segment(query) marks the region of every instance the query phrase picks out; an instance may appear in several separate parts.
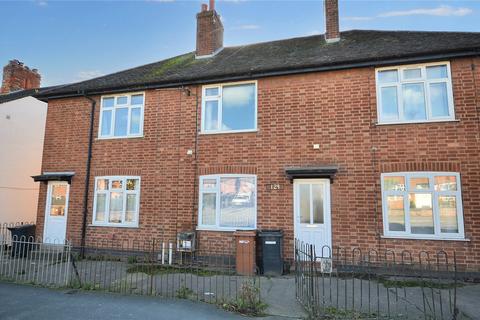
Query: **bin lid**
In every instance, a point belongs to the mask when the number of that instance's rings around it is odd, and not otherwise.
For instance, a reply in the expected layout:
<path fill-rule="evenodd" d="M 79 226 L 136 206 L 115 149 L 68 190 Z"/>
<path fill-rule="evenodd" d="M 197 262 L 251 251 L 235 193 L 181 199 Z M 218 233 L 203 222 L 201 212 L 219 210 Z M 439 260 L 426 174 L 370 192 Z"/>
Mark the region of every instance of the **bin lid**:
<path fill-rule="evenodd" d="M 8 227 L 6 228 L 11 231 L 14 230 L 19 230 L 33 227 L 36 225 L 32 224 L 22 224 L 24 225 L 19 225 Z"/>
<path fill-rule="evenodd" d="M 279 229 L 274 229 L 276 230 L 261 230 L 258 235 L 261 237 L 270 236 L 282 237 L 283 235 L 283 230 Z"/>

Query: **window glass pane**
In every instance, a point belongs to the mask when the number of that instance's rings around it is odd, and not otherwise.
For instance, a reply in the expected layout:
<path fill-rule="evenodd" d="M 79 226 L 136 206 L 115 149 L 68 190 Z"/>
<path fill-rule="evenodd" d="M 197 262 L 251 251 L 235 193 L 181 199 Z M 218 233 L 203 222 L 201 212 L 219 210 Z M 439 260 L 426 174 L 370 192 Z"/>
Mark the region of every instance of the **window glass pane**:
<path fill-rule="evenodd" d="M 429 183 L 429 178 L 427 177 L 414 177 L 410 178 L 410 190 L 425 190 L 430 188 Z"/>
<path fill-rule="evenodd" d="M 123 202 L 123 193 L 121 192 L 111 192 L 110 203 L 109 222 L 112 223 L 120 223 L 122 222 Z"/>
<path fill-rule="evenodd" d="M 201 224 L 204 225 L 215 225 L 216 223 L 216 219 L 215 215 L 216 209 L 216 194 L 214 193 L 205 193 L 201 196 L 203 197 L 202 202 L 202 220 Z"/>
<path fill-rule="evenodd" d="M 397 87 L 382 87 L 381 90 L 381 118 L 389 118 L 398 119 L 398 106 Z"/>
<path fill-rule="evenodd" d="M 130 134 L 139 134 L 140 132 L 140 128 L 141 112 L 141 108 L 132 108 L 131 110 L 130 129 Z"/>
<path fill-rule="evenodd" d="M 207 88 L 205 91 L 206 96 L 218 96 L 219 92 L 219 88 L 217 87 L 213 88 Z"/>
<path fill-rule="evenodd" d="M 115 112 L 115 120 L 114 135 L 117 136 L 126 136 L 127 134 L 128 113 L 128 108 L 117 108 Z"/>
<path fill-rule="evenodd" d="M 104 222 L 105 220 L 106 200 L 106 194 L 100 194 L 102 193 L 98 194 L 97 193 L 96 206 L 96 216 L 95 221 L 100 222 Z"/>
<path fill-rule="evenodd" d="M 379 71 L 378 74 L 378 80 L 380 83 L 384 83 L 397 82 L 398 80 L 398 74 L 397 70 L 387 70 L 383 71 Z"/>
<path fill-rule="evenodd" d="M 446 65 L 442 65 L 440 66 L 431 66 L 426 68 L 427 74 L 427 79 L 431 79 L 448 78 L 447 69 Z"/>
<path fill-rule="evenodd" d="M 111 134 L 111 126 L 112 110 L 104 110 L 102 113 L 101 135 L 102 136 L 106 136 Z"/>
<path fill-rule="evenodd" d="M 230 130 L 255 129 L 255 84 L 246 84 L 244 85 L 227 86 L 223 87 L 222 114 L 222 130 Z"/>
<path fill-rule="evenodd" d="M 403 95 L 404 113 L 405 120 L 425 120 L 426 118 L 425 98 L 424 89 L 424 83 L 413 83 L 411 84 L 402 84 L 403 91 Z"/>
<path fill-rule="evenodd" d="M 421 78 L 421 69 L 419 68 L 415 68 L 417 69 L 406 69 L 403 71 L 403 75 L 404 79 L 408 80 L 409 79 L 416 79 Z"/>
<path fill-rule="evenodd" d="M 252 177 L 225 177 L 220 179 L 220 227 L 248 227 L 253 228 L 255 225 L 255 179 Z"/>
<path fill-rule="evenodd" d="M 51 190 L 50 216 L 65 216 L 66 201 L 67 189 L 67 185 L 52 185 Z"/>
<path fill-rule="evenodd" d="M 125 222 L 131 222 L 135 221 L 137 201 L 137 195 L 135 194 L 127 194 L 126 205 L 126 211 L 125 218 Z"/>
<path fill-rule="evenodd" d="M 113 107 L 114 105 L 114 98 L 112 97 L 108 97 L 110 98 L 103 98 L 103 107 Z"/>
<path fill-rule="evenodd" d="M 457 186 L 456 177 L 454 176 L 436 176 L 435 179 L 435 185 L 434 187 L 436 191 L 455 191 L 457 190 Z"/>
<path fill-rule="evenodd" d="M 448 99 L 447 89 L 447 85 L 444 81 L 440 83 L 430 83 L 430 95 L 431 107 L 432 117 L 444 117 L 449 116 Z"/>
<path fill-rule="evenodd" d="M 306 184 L 300 184 L 299 187 L 300 209 L 300 222 L 302 223 L 306 223 L 310 224 L 310 185 Z"/>
<path fill-rule="evenodd" d="M 138 95 L 135 95 L 131 96 L 131 105 L 143 105 L 143 98 L 144 98 L 142 94 Z"/>
<path fill-rule="evenodd" d="M 123 181 L 121 180 L 113 180 L 112 183 L 112 189 L 122 189 L 123 185 Z"/>
<path fill-rule="evenodd" d="M 385 177 L 384 178 L 384 190 L 387 191 L 405 191 L 405 178 L 402 176 L 387 176 Z"/>
<path fill-rule="evenodd" d="M 117 104 L 119 105 L 123 105 L 127 104 L 127 97 L 125 96 L 121 96 L 123 97 L 117 97 Z"/>
<path fill-rule="evenodd" d="M 404 196 L 387 196 L 387 212 L 389 228 L 390 231 L 405 231 L 405 221 L 404 200 Z"/>
<path fill-rule="evenodd" d="M 109 180 L 107 179 L 98 179 L 97 182 L 97 190 L 108 190 L 109 184 Z"/>
<path fill-rule="evenodd" d="M 434 234 L 433 216 L 432 205 L 432 193 L 410 193 L 409 196 L 410 218 L 411 232 L 413 234 Z"/>
<path fill-rule="evenodd" d="M 218 128 L 218 102 L 219 101 L 216 100 L 212 101 L 206 101 L 205 104 L 205 130 L 217 130 Z"/>
<path fill-rule="evenodd" d="M 215 188 L 216 186 L 217 180 L 215 179 L 203 179 L 203 188 Z"/>
<path fill-rule="evenodd" d="M 441 233 L 458 233 L 457 211 L 456 208 L 456 196 L 438 196 L 438 204 L 440 213 L 440 217 Z"/>
<path fill-rule="evenodd" d="M 127 179 L 126 184 L 126 190 L 136 190 L 138 187 L 138 179 Z M 120 183 L 120 187 L 121 189 L 121 185 Z"/>
<path fill-rule="evenodd" d="M 313 210 L 313 223 L 316 224 L 323 224 L 324 222 L 324 194 L 323 185 L 321 184 L 312 184 Z"/>

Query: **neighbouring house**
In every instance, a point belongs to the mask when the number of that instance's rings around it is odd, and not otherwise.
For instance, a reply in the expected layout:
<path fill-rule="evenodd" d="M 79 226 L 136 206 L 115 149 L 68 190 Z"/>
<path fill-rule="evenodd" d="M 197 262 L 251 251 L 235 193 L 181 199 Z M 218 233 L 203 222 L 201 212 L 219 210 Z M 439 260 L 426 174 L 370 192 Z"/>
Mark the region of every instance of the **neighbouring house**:
<path fill-rule="evenodd" d="M 45 125 L 48 104 L 35 98 L 32 95 L 45 91 L 45 89 L 39 89 L 41 77 L 36 69 L 30 69 L 18 60 L 11 60 L 3 69 L 3 79 L 0 94 L 0 165 L 0 224 L 7 223 L 36 222 L 39 185 L 33 182 L 30 176 L 39 172 L 41 168 Z"/>
<path fill-rule="evenodd" d="M 62 87 L 36 96 L 48 104 L 42 171 L 34 179 L 41 182 L 38 211 L 38 233 L 46 238 L 69 239 L 86 245 L 103 240 L 112 242 L 133 239 L 175 239 L 179 232 L 196 231 L 198 245 L 203 249 L 232 248 L 234 230 L 282 229 L 285 237 L 283 248 L 286 259 L 292 259 L 295 238 L 321 246 L 337 246 L 349 248 L 408 250 L 415 254 L 424 249 L 456 251 L 457 262 L 463 266 L 477 269 L 480 264 L 480 33 L 354 30 L 339 32 L 337 0 L 325 0 L 326 34 L 223 48 L 223 25 L 212 0 L 197 15 L 196 50 L 173 58 Z"/>

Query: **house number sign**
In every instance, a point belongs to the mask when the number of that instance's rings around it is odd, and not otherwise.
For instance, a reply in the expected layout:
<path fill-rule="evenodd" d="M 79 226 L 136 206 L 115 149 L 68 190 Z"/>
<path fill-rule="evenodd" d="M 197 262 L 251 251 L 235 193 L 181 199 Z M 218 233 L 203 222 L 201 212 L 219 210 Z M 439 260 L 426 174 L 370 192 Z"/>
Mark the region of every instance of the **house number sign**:
<path fill-rule="evenodd" d="M 281 185 L 277 183 L 273 183 L 269 185 L 269 189 L 272 190 L 279 190 L 281 189 Z"/>

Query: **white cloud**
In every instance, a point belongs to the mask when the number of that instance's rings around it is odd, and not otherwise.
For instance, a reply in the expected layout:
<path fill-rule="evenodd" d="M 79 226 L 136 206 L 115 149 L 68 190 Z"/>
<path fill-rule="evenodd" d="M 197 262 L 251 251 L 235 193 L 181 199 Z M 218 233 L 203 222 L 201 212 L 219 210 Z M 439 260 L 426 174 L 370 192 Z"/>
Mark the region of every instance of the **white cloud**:
<path fill-rule="evenodd" d="M 104 75 L 105 74 L 98 70 L 85 70 L 87 71 L 82 71 L 78 72 L 75 80 L 77 81 L 81 81 L 88 80 L 94 78 L 99 77 Z"/>
<path fill-rule="evenodd" d="M 368 21 L 373 19 L 373 17 L 361 16 L 355 16 L 347 17 L 349 16 L 341 18 L 341 19 L 347 21 Z"/>
<path fill-rule="evenodd" d="M 241 25 L 235 28 L 238 28 L 236 29 L 247 30 L 251 30 L 260 29 L 260 26 L 255 24 L 243 24 L 245 25 Z"/>
<path fill-rule="evenodd" d="M 312 30 L 306 33 L 306 36 L 318 35 L 323 33 L 322 31 L 318 30 L 314 29 L 316 30 Z"/>
<path fill-rule="evenodd" d="M 39 0 L 34 2 L 39 6 L 43 7 L 48 5 L 48 2 L 43 0 Z"/>
<path fill-rule="evenodd" d="M 436 8 L 426 9 L 428 8 L 420 8 L 408 10 L 398 11 L 391 11 L 379 14 L 378 17 L 387 17 L 406 16 L 418 15 L 441 16 L 464 16 L 472 13 L 473 11 L 472 9 L 463 7 L 453 7 L 445 5 L 440 6 Z"/>

